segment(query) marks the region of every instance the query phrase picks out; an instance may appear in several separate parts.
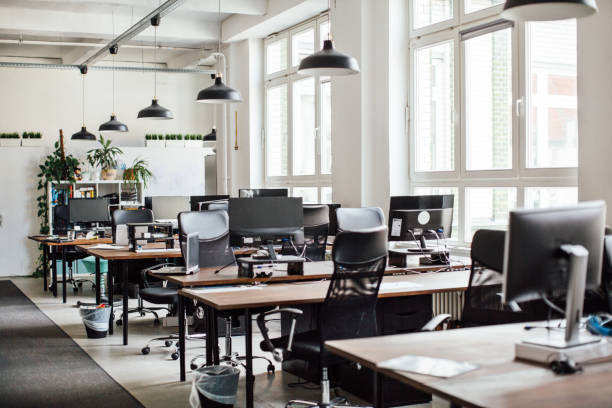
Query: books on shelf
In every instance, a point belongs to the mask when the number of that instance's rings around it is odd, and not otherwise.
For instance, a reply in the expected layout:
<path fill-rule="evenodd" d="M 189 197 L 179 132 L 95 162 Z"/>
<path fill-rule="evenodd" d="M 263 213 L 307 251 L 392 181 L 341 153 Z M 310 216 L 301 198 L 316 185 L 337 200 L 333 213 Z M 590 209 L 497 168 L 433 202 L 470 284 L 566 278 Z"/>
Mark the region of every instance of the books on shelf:
<path fill-rule="evenodd" d="M 94 198 L 96 197 L 96 193 L 94 187 L 81 187 L 75 189 L 73 194 L 73 198 Z"/>

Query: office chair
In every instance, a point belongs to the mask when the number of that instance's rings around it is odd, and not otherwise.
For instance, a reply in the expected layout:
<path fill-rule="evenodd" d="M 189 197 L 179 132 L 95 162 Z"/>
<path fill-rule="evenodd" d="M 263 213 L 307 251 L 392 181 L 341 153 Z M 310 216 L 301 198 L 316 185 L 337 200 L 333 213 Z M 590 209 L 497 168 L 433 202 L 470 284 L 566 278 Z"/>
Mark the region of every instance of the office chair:
<path fill-rule="evenodd" d="M 199 267 L 224 267 L 235 263 L 235 258 L 229 243 L 229 218 L 226 210 L 219 209 L 215 210 L 209 209 L 208 211 L 194 212 L 181 212 L 178 218 L 180 239 L 185 239 L 188 234 L 198 232 L 200 241 L 199 262 Z M 239 316 L 243 315 L 243 311 L 218 312 L 219 317 L 223 318 L 225 322 L 225 346 L 224 355 L 220 357 L 220 361 L 236 365 L 243 364 L 239 361 L 246 358 L 232 352 L 232 344 L 231 333 L 233 322 L 238 322 Z M 196 361 L 206 356 L 198 355 L 191 360 L 191 369 L 198 369 Z M 274 372 L 274 367 L 271 361 L 265 357 L 253 356 L 268 361 L 268 370 Z M 174 340 L 174 336 L 170 339 L 163 338 L 154 340 Z M 195 339 L 204 336 L 190 336 Z M 261 311 L 271 310 L 269 307 Z M 175 300 L 178 301 L 178 293 Z M 255 309 L 254 314 L 259 313 Z"/>
<path fill-rule="evenodd" d="M 146 223 L 154 222 L 153 212 L 149 209 L 127 210 L 116 209 L 112 214 L 112 235 L 115 240 L 117 225 L 122 225 L 130 223 Z M 127 313 L 137 313 L 141 316 L 145 316 L 147 312 L 155 316 L 154 323 L 157 327 L 160 323 L 158 312 L 156 311 L 163 310 L 171 311 L 168 307 L 144 307 L 143 299 L 138 292 L 138 306 L 135 308 L 129 308 Z M 123 312 L 116 322 L 117 325 L 122 325 Z M 138 286 L 143 286 L 141 274 L 141 280 Z M 111 299 L 114 294 L 110 294 Z"/>
<path fill-rule="evenodd" d="M 329 207 L 326 205 L 312 205 L 308 204 L 303 206 L 304 244 L 296 246 L 306 259 L 310 261 L 325 261 L 327 242 L 329 226 Z M 291 253 L 292 248 L 283 249 L 283 253 Z"/>
<path fill-rule="evenodd" d="M 82 252 L 71 249 L 63 248 L 64 253 L 68 269 L 68 277 L 66 278 L 66 282 L 71 284 L 74 292 L 77 292 L 79 287 L 83 287 L 83 283 L 88 283 L 92 285 L 92 289 L 95 289 L 95 283 L 89 279 L 75 279 L 73 273 L 73 265 L 77 265 L 77 261 L 86 257 L 87 255 Z M 64 205 L 56 205 L 53 209 L 53 229 L 55 234 L 62 235 L 66 235 L 69 225 L 68 206 Z M 62 282 L 59 279 L 58 284 Z M 78 265 L 77 267 L 77 274 L 78 272 Z"/>
<path fill-rule="evenodd" d="M 325 349 L 324 341 L 377 336 L 376 308 L 378 293 L 384 274 L 387 258 L 387 226 L 381 226 L 371 229 L 351 232 L 343 231 L 337 235 L 332 252 L 334 267 L 327 294 L 318 314 L 318 330 L 294 334 L 295 322 L 301 311 L 294 309 L 280 309 L 258 315 L 257 322 L 264 339 L 260 345 L 261 349 L 272 353 L 277 361 L 291 358 L 318 362 L 321 373 L 321 399 L 320 403 L 308 401 L 290 401 L 286 406 L 303 405 L 309 407 L 325 407 L 344 406 L 345 400 L 341 397 L 330 402 L 330 386 L 328 374 L 328 367 L 346 362 L 340 357 L 332 354 Z M 265 317 L 277 313 L 288 313 L 292 315 L 292 328 L 289 335 L 278 338 L 270 339 L 265 323 Z"/>
<path fill-rule="evenodd" d="M 347 231 L 358 231 L 364 229 L 374 228 L 379 226 L 386 225 L 383 210 L 377 207 L 366 207 L 364 208 L 340 208 L 336 209 L 337 225 L 338 232 Z"/>
<path fill-rule="evenodd" d="M 214 210 L 223 210 L 227 212 L 228 212 L 228 205 L 229 205 L 228 201 L 224 201 L 222 202 L 217 202 L 211 203 L 208 205 L 208 209 L 209 211 Z"/>

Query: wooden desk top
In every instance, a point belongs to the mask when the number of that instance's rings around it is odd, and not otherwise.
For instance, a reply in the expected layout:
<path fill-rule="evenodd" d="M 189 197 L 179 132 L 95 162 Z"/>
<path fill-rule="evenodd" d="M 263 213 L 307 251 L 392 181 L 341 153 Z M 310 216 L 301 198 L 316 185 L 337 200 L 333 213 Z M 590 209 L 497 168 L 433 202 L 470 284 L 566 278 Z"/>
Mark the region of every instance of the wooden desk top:
<path fill-rule="evenodd" d="M 48 236 L 40 235 L 36 235 L 30 236 L 28 238 L 37 242 L 51 246 L 70 246 L 91 245 L 107 243 L 112 243 L 112 238 L 107 238 L 85 239 L 76 239 L 71 241 L 59 242 L 55 242 L 51 240 L 47 240 Z"/>
<path fill-rule="evenodd" d="M 222 288 L 180 289 L 179 294 L 202 302 L 218 310 L 228 310 L 264 307 L 278 305 L 290 305 L 316 303 L 321 303 L 325 299 L 330 281 L 309 281 L 311 282 L 281 283 L 268 285 L 254 286 L 239 290 L 233 290 L 229 288 L 224 292 Z M 466 290 L 469 278 L 469 270 L 449 272 L 412 274 L 397 276 L 384 276 L 383 285 L 387 284 L 407 282 L 409 286 L 389 287 L 381 287 L 379 294 L 381 298 L 417 295 Z"/>
<path fill-rule="evenodd" d="M 559 377 L 546 367 L 514 360 L 514 344 L 530 336 L 538 336 L 537 330 L 527 332 L 523 330 L 524 323 L 494 326 L 397 335 L 369 338 L 326 342 L 326 346 L 333 352 L 411 386 L 467 407 L 554 407 L 559 408 L 582 407 L 610 407 L 612 398 L 612 362 L 585 365 L 583 373 Z M 476 363 L 480 368 L 449 379 L 376 368 L 377 363 L 407 354 L 420 355 Z"/>
<path fill-rule="evenodd" d="M 219 273 L 215 274 L 216 267 L 201 268 L 200 272 L 189 275 L 174 275 L 150 273 L 153 277 L 175 283 L 182 287 L 208 286 L 219 285 L 233 285 L 248 284 L 256 282 L 294 282 L 298 281 L 328 279 L 333 273 L 333 261 L 325 261 L 323 262 L 308 262 L 304 263 L 304 275 L 289 275 L 285 272 L 276 270 L 270 278 L 242 278 L 237 276 L 238 272 L 238 266 L 230 266 L 222 269 Z M 404 275 L 410 271 L 421 272 L 425 272 L 440 269 L 440 266 L 419 266 L 417 259 L 414 265 L 410 264 L 407 268 L 388 267 L 385 273 L 387 275 L 394 275 L 392 274 Z M 459 270 L 469 266 L 469 259 L 458 258 L 458 261 L 453 261 L 450 268 Z"/>
<path fill-rule="evenodd" d="M 119 260 L 138 260 L 145 259 L 168 258 L 181 258 L 182 256 L 180 250 L 168 252 L 164 251 L 146 252 L 134 252 L 127 249 L 91 249 L 92 245 L 78 245 L 77 248 L 89 254 L 99 258 L 112 261 Z M 101 241 L 96 243 L 102 243 Z"/>

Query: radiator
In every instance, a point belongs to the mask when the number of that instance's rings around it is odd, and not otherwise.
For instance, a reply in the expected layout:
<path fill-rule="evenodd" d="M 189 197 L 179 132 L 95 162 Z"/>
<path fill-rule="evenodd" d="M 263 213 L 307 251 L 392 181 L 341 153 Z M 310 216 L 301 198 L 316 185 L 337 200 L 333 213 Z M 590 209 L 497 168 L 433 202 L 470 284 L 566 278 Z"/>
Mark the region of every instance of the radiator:
<path fill-rule="evenodd" d="M 460 320 L 463 307 L 465 292 L 461 291 L 460 292 L 456 292 L 434 293 L 432 299 L 433 304 L 432 307 L 434 316 L 441 314 L 450 314 L 453 320 Z"/>

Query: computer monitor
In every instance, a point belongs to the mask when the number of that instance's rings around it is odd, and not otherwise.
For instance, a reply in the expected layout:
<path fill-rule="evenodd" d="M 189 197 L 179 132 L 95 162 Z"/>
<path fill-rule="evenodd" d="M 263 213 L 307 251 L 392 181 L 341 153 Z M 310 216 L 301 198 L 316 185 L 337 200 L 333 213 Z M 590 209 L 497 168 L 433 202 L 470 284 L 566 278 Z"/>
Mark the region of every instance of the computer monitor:
<path fill-rule="evenodd" d="M 288 189 L 284 188 L 278 188 L 274 189 L 239 189 L 239 197 L 242 198 L 271 197 L 288 197 Z"/>
<path fill-rule="evenodd" d="M 221 200 L 225 200 L 229 199 L 229 195 L 198 195 L 194 196 L 190 196 L 190 207 L 191 211 L 200 211 L 200 203 L 204 202 L 208 202 Z"/>
<path fill-rule="evenodd" d="M 232 245 L 250 244 L 259 242 L 268 244 L 270 257 L 274 259 L 274 251 L 271 245 L 275 239 L 284 238 L 291 238 L 295 244 L 301 244 L 303 240 L 303 217 L 302 198 L 276 197 L 261 197 L 255 200 L 247 198 L 229 198 L 229 227 Z"/>
<path fill-rule="evenodd" d="M 453 208 L 454 204 L 454 195 L 450 194 L 443 195 L 424 195 L 402 196 L 394 196 L 390 198 L 390 209 L 389 213 L 394 210 L 399 209 L 405 210 L 430 209 L 434 209 Z"/>
<path fill-rule="evenodd" d="M 441 239 L 450 238 L 452 230 L 452 224 L 453 208 L 446 208 L 442 209 L 395 210 L 391 211 L 389 218 L 390 229 L 389 236 L 389 240 L 400 241 L 419 241 L 421 249 L 426 249 L 426 239 L 436 240 Z"/>
<path fill-rule="evenodd" d="M 507 303 L 514 301 L 527 301 L 566 293 L 566 326 L 565 333 L 553 330 L 543 338 L 534 339 L 527 342 L 557 348 L 563 348 L 590 342 L 578 331 L 586 287 L 596 287 L 601 280 L 606 205 L 603 201 L 581 203 L 577 206 L 546 209 L 515 210 L 510 212 L 508 232 L 506 236 L 504 263 L 503 301 Z"/>
<path fill-rule="evenodd" d="M 150 199 L 150 208 L 153 212 L 155 220 L 177 220 L 179 212 L 189 211 L 190 207 L 189 196 L 152 196 Z"/>
<path fill-rule="evenodd" d="M 183 253 L 186 271 L 188 274 L 196 272 L 199 270 L 199 232 L 188 233 Z"/>
<path fill-rule="evenodd" d="M 68 206 L 68 219 L 71 224 L 90 223 L 106 223 L 110 222 L 109 203 L 109 198 L 70 198 Z"/>

